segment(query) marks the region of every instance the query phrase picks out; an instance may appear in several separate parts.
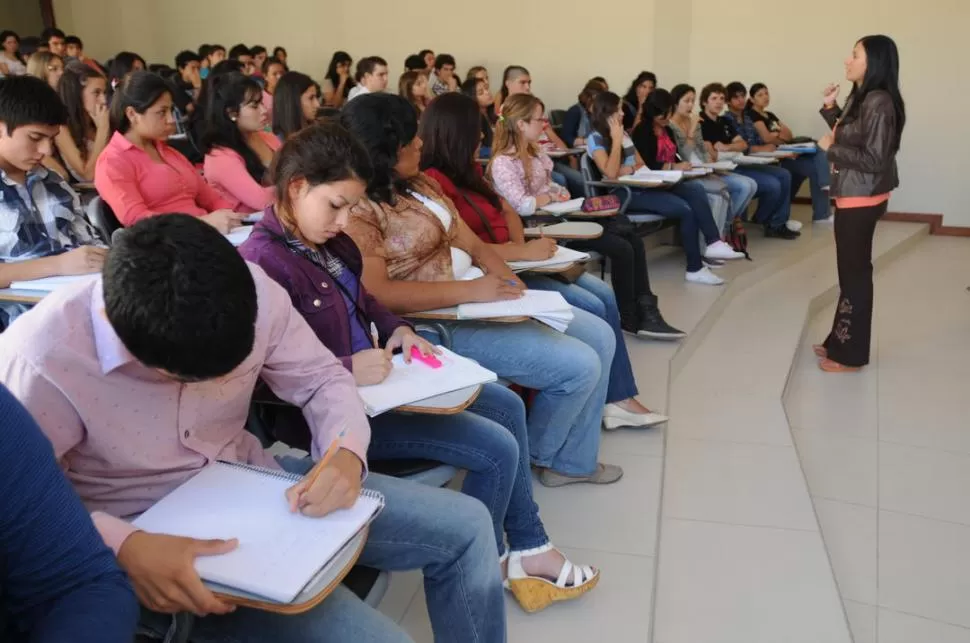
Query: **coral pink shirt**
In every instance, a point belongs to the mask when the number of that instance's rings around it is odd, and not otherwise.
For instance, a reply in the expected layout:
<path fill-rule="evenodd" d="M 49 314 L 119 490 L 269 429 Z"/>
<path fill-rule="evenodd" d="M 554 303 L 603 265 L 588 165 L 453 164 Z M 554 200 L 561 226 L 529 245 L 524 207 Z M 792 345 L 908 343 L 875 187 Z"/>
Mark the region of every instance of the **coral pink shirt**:
<path fill-rule="evenodd" d="M 99 156 L 96 164 L 95 183 L 98 192 L 111 208 L 120 222 L 127 227 L 147 217 L 168 213 L 182 213 L 200 217 L 217 210 L 231 208 L 232 204 L 205 182 L 192 165 L 182 154 L 162 142 L 154 143 L 163 163 L 155 162 L 144 150 L 131 143 L 119 132 L 115 132 L 108 144 Z"/>
<path fill-rule="evenodd" d="M 889 200 L 890 192 L 877 195 L 858 197 L 836 197 L 835 204 L 838 209 L 844 209 L 870 207 L 878 205 Z M 837 131 L 838 123 L 832 129 L 833 136 Z"/>
<path fill-rule="evenodd" d="M 262 103 L 267 111 L 267 115 L 271 123 L 272 121 L 274 99 L 273 95 L 264 90 L 262 94 Z"/>
<path fill-rule="evenodd" d="M 245 162 L 241 155 L 235 151 L 224 147 L 215 147 L 206 155 L 204 161 L 204 179 L 219 192 L 221 196 L 231 203 L 231 209 L 240 212 L 260 212 L 274 201 L 274 188 L 265 186 L 254 180 L 246 168 Z M 282 144 L 276 136 L 268 132 L 259 132 L 260 136 L 275 153 Z"/>

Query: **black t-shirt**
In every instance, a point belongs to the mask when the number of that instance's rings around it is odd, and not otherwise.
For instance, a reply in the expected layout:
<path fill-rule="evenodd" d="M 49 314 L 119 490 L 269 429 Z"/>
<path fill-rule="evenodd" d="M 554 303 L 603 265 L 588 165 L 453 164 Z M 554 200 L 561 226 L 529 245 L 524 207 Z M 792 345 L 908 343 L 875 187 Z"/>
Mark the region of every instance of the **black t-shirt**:
<path fill-rule="evenodd" d="M 764 114 L 762 114 L 753 109 L 745 110 L 753 123 L 761 122 L 764 123 L 769 132 L 779 131 L 781 129 L 779 124 L 781 120 L 772 112 L 768 111 Z"/>
<path fill-rule="evenodd" d="M 703 140 L 707 142 L 728 144 L 732 143 L 739 134 L 733 123 L 728 119 L 722 116 L 712 119 L 708 117 L 706 113 L 702 112 L 700 121 Z"/>

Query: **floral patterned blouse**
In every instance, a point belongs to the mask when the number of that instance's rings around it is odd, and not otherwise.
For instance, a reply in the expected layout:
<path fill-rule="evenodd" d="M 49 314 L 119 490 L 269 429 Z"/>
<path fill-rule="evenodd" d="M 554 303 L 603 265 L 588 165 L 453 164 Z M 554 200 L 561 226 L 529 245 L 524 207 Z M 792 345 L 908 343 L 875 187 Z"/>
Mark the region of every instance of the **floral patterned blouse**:
<path fill-rule="evenodd" d="M 522 216 L 534 214 L 537 208 L 536 197 L 546 194 L 556 197 L 569 194 L 567 190 L 552 181 L 551 174 L 554 164 L 547 154 L 540 152 L 539 156 L 530 158 L 528 178 L 524 162 L 510 150 L 494 157 L 489 166 L 489 176 L 497 193 L 512 205 L 512 207 Z"/>

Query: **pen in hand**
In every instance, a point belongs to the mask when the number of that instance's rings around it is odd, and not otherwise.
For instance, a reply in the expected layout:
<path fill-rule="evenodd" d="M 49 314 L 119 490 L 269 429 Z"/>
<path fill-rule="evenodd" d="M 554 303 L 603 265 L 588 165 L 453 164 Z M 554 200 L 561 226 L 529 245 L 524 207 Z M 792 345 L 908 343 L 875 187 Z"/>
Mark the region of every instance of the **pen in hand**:
<path fill-rule="evenodd" d="M 372 341 L 373 348 L 378 349 L 379 347 L 379 334 L 375 323 L 371 321 L 370 326 L 370 333 Z"/>

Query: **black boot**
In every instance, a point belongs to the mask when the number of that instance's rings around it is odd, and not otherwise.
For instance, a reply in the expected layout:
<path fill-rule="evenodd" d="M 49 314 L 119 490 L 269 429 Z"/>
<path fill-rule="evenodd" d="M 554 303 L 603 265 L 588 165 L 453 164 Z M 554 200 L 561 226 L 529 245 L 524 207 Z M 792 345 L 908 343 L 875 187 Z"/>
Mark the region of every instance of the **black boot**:
<path fill-rule="evenodd" d="M 647 295 L 638 299 L 639 319 L 637 332 L 638 336 L 656 339 L 673 340 L 685 338 L 686 333 L 668 324 L 660 313 L 656 297 Z"/>

